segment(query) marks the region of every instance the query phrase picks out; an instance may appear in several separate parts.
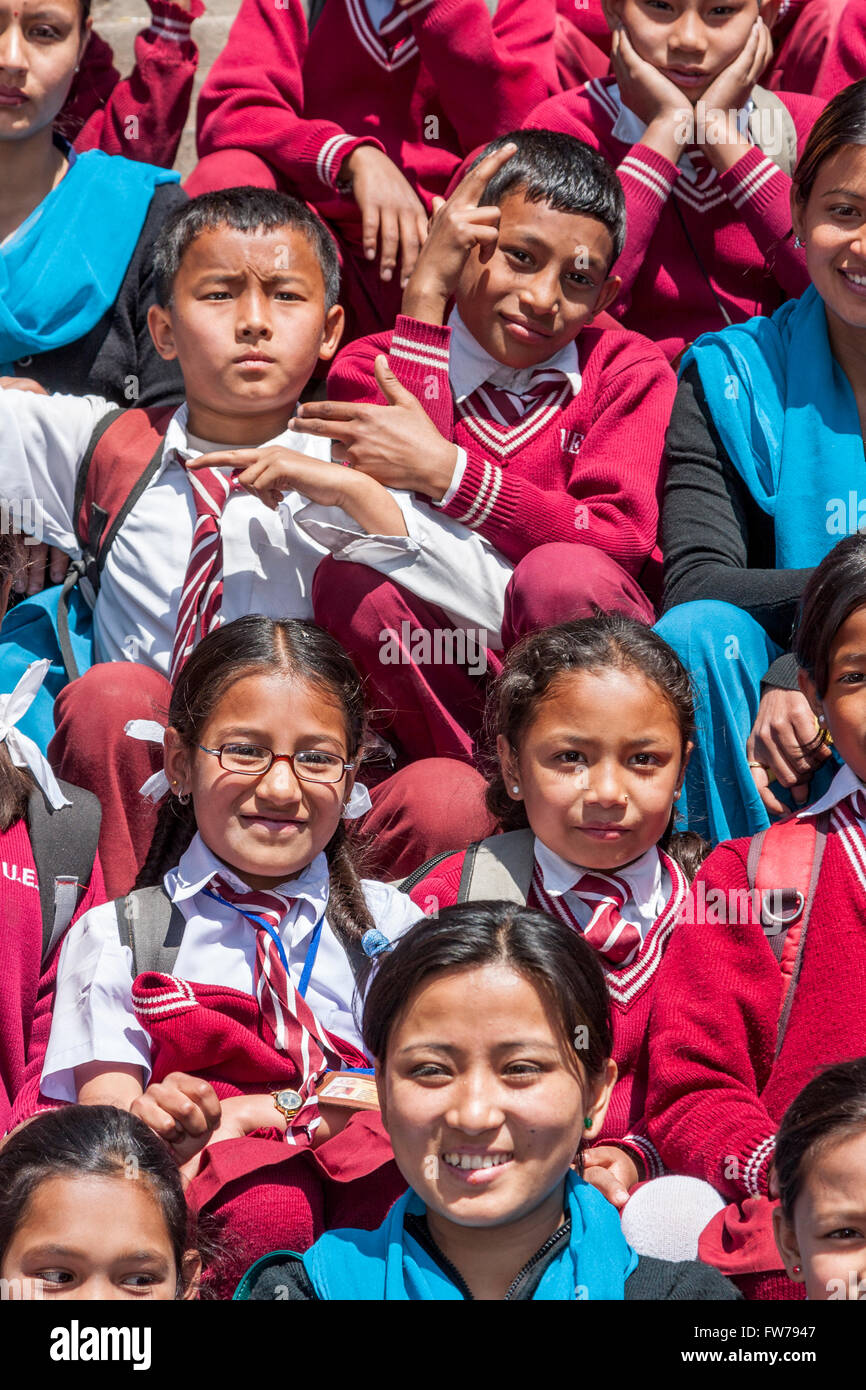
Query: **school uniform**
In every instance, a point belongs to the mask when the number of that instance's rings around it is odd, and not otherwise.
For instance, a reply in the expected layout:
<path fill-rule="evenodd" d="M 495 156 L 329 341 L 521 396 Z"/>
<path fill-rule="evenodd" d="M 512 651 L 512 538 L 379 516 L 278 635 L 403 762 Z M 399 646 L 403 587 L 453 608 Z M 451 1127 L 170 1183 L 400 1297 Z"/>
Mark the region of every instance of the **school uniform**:
<path fill-rule="evenodd" d="M 661 352 L 644 337 L 619 330 L 590 327 L 536 369 L 514 370 L 495 362 L 469 333 L 455 309 L 446 325 L 437 327 L 400 315 L 393 333 L 377 335 L 349 345 L 335 361 L 327 380 L 331 399 L 382 402 L 374 376 L 374 357 L 383 351 L 400 382 L 417 397 L 442 435 L 458 444 L 458 458 L 450 486 L 435 508 L 484 540 L 512 567 L 498 624 L 500 639 L 489 642 L 488 670 L 499 670 L 498 654 L 528 632 L 558 621 L 591 614 L 594 604 L 651 621 L 652 604 L 640 584 L 653 585 L 659 557 L 655 550 L 660 459 L 676 382 Z M 359 567 L 348 572 L 323 566 L 317 577 L 314 603 L 317 613 L 337 610 L 336 595 L 351 585 L 352 600 L 341 609 L 337 634 L 367 676 L 378 702 L 396 710 L 391 728 L 409 757 L 437 755 L 470 759 L 484 701 L 479 682 L 456 664 L 429 663 L 409 669 L 382 665 L 379 655 L 381 630 L 423 629 L 432 633 L 447 625 L 434 601 L 422 607 L 405 591 L 411 570 L 396 574 L 388 587 Z M 625 438 L 641 438 L 640 451 L 628 449 Z"/>
<path fill-rule="evenodd" d="M 168 420 L 160 465 L 120 527 L 104 567 L 93 616 L 95 666 L 64 692 L 62 739 L 51 748 L 62 775 L 97 792 L 105 809 L 103 849 L 114 897 L 130 888 L 153 829 L 153 807 L 131 837 L 121 828 L 142 815 L 136 790 L 153 771 L 149 752 L 128 742 L 122 799 L 113 774 L 101 769 L 105 748 L 123 749 L 122 729 L 129 719 L 164 717 L 170 698 L 167 682 L 196 523 L 195 490 L 183 462 L 221 445 L 189 436 L 185 404 Z M 226 622 L 252 612 L 278 617 L 313 617 L 312 582 L 322 558 L 330 555 L 341 571 L 359 559 L 384 575 L 411 569 L 404 581 L 447 609 L 450 624 L 496 629 L 508 568 L 483 539 L 404 493 L 394 493 L 407 526 L 407 536 L 367 536 L 342 511 L 315 507 L 297 492 L 287 492 L 276 513 L 243 490 L 230 492 L 218 521 L 222 547 L 222 620 Z M 44 540 L 75 556 L 75 479 L 93 430 L 112 407 L 103 397 L 43 397 L 30 393 L 0 392 L 0 484 L 7 507 L 16 508 Z M 318 458 L 329 458 L 330 442 L 287 430 L 269 442 Z M 324 626 L 331 627 L 329 611 L 319 609 Z M 333 607 L 339 613 L 346 600 L 338 594 Z"/>
<path fill-rule="evenodd" d="M 862 66 L 834 85 L 824 84 L 824 64 L 840 30 L 841 19 L 846 15 L 846 0 L 783 0 L 778 19 L 773 27 L 774 55 L 770 65 L 761 75 L 761 84 L 773 90 L 812 94 L 827 102 L 849 82 L 862 75 Z"/>
<path fill-rule="evenodd" d="M 635 954 L 620 965 L 599 952 L 610 996 L 613 1027 L 613 1054 L 619 1073 L 602 1130 L 595 1143 L 602 1145 L 614 1143 L 628 1151 L 646 1177 L 660 1176 L 665 1169 L 645 1124 L 650 1009 L 654 999 L 659 967 L 688 892 L 687 878 L 678 864 L 654 846 L 632 863 L 616 870 L 616 875 L 630 890 L 618 911 L 624 922 L 638 929 L 639 943 Z M 594 872 L 568 862 L 534 836 L 534 872 L 526 904 L 560 919 L 582 933 L 589 927 L 598 903 L 575 892 L 583 875 Z M 411 891 L 412 900 L 428 913 L 456 903 L 466 853 L 458 853 L 436 865 Z"/>
<path fill-rule="evenodd" d="M 772 1237 L 768 1182 L 777 1128 L 789 1104 L 822 1067 L 866 1053 L 866 1032 L 862 1004 L 866 980 L 866 938 L 862 927 L 866 902 L 866 808 L 863 783 L 846 766 L 839 771 L 826 795 L 798 816 L 807 820 L 829 813 L 829 825 L 791 1006 L 779 1041 L 783 981 L 779 961 L 756 914 L 746 869 L 751 840 L 739 839 L 719 846 L 705 861 L 692 888 L 694 907 L 683 915 L 664 958 L 655 991 L 649 1037 L 650 1066 L 647 1105 L 649 1135 L 669 1170 L 707 1181 L 732 1203 L 704 1232 L 700 1256 L 738 1280 L 752 1297 L 803 1297 L 803 1289 L 785 1279 Z"/>
<path fill-rule="evenodd" d="M 834 12 L 817 76 L 814 92 L 824 101 L 828 102 L 847 86 L 866 75 L 866 5 L 863 0 L 847 0 L 847 3 L 834 5 Z"/>
<path fill-rule="evenodd" d="M 535 105 L 558 88 L 553 49 L 554 0 L 501 0 L 492 17 L 484 0 L 422 0 L 402 10 L 381 0 L 329 0 L 309 36 L 300 0 L 289 0 L 279 8 L 259 0 L 243 0 L 226 46 L 212 68 L 198 99 L 198 150 L 202 161 L 187 183 L 191 194 L 245 182 L 286 187 L 314 207 L 331 224 L 340 245 L 352 336 L 392 325 L 400 304 L 399 273 L 389 285 L 379 279 L 378 266 L 362 257 L 360 212 L 351 194 L 337 186 L 342 162 L 365 142 L 384 150 L 408 180 L 429 212 L 433 195 L 442 194 L 462 157 L 476 146 L 519 126 Z"/>
<path fill-rule="evenodd" d="M 622 101 L 614 78 L 602 78 L 548 100 L 533 112 L 524 125 L 568 133 L 600 151 L 616 168 L 625 192 L 628 228 L 626 246 L 615 267 L 624 284 L 611 313 L 625 325 L 656 340 L 671 360 L 701 333 L 725 327 L 719 300 L 733 322 L 775 311 L 786 297 L 801 295 L 808 285 L 804 256 L 789 237 L 791 180 L 754 142 L 732 168 L 719 175 L 701 149 L 688 147 L 677 165 L 639 142 L 647 127 Z M 800 154 L 823 104 L 814 97 L 785 92 L 776 93 L 793 120 Z M 741 133 L 748 133 L 749 104 L 737 117 Z M 768 143 L 775 132 L 775 112 L 767 117 Z"/>
<path fill-rule="evenodd" d="M 170 168 L 174 162 L 187 116 L 198 57 L 197 46 L 191 36 L 192 21 L 204 13 L 203 0 L 191 0 L 188 10 L 170 0 L 149 0 L 150 22 L 134 39 L 135 65 L 129 77 L 122 79 L 114 66 L 111 47 L 93 29 L 67 100 L 55 124 L 80 152 L 93 149 Z"/>
<path fill-rule="evenodd" d="M 2 1007 L 0 1011 L 0 1136 L 11 1127 L 13 1104 L 26 1083 L 37 1083 L 48 1038 L 59 954 L 56 948 L 42 967 L 43 926 L 37 870 L 26 820 L 21 817 L 0 835 L 0 903 L 4 930 L 0 934 L 0 977 L 3 981 Z M 75 922 L 106 898 L 98 856 L 85 893 L 71 921 Z"/>

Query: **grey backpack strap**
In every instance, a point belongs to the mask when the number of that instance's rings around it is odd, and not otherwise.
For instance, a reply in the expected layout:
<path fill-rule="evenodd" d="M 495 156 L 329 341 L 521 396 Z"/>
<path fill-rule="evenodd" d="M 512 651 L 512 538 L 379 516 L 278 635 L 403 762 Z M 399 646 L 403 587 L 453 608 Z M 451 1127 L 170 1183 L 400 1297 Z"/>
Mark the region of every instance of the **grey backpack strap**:
<path fill-rule="evenodd" d="M 102 814 L 99 800 L 93 793 L 61 781 L 60 788 L 73 805 L 54 810 L 49 804 L 38 785 L 31 790 L 27 811 L 27 823 L 37 872 L 42 920 L 42 962 L 44 966 L 75 913 L 91 877 L 98 844 Z"/>
<path fill-rule="evenodd" d="M 132 950 L 134 976 L 147 972 L 154 972 L 168 975 L 172 974 L 185 926 L 185 920 L 181 912 L 171 901 L 162 884 L 134 891 L 114 903 L 120 942 Z"/>
<path fill-rule="evenodd" d="M 797 132 L 791 113 L 775 92 L 756 86 L 750 92 L 753 106 L 749 116 L 749 133 L 754 144 L 788 176 L 792 176 L 798 160 Z"/>
<path fill-rule="evenodd" d="M 464 860 L 457 901 L 500 900 L 522 904 L 526 903 L 532 878 L 534 862 L 534 834 L 527 828 L 491 837 L 469 846 Z"/>

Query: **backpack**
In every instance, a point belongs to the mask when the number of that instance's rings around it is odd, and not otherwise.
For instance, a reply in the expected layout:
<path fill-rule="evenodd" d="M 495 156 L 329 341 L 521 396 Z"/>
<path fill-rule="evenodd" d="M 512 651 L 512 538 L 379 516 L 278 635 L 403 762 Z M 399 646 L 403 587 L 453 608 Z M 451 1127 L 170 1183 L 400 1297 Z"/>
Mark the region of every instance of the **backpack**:
<path fill-rule="evenodd" d="M 100 802 L 93 793 L 60 781 L 60 788 L 73 805 L 53 810 L 38 785 L 31 790 L 27 811 L 27 823 L 38 879 L 42 920 L 42 942 L 41 963 L 44 968 L 54 948 L 71 921 L 91 878 L 98 844 L 102 814 Z"/>
<path fill-rule="evenodd" d="M 753 106 L 748 119 L 749 133 L 754 144 L 790 178 L 798 161 L 798 147 L 796 127 L 791 113 L 775 92 L 755 85 L 750 94 Z M 772 116 L 773 136 L 771 140 L 763 141 L 766 112 Z"/>
<path fill-rule="evenodd" d="M 143 973 L 154 972 L 171 976 L 181 943 L 186 923 L 180 910 L 170 899 L 162 884 L 135 890 L 114 902 L 120 944 L 130 947 L 133 958 L 133 977 Z M 359 945 L 344 946 L 356 984 L 360 983 L 369 963 L 366 955 Z"/>
<path fill-rule="evenodd" d="M 72 524 L 82 554 L 71 562 L 64 584 L 53 585 L 16 605 L 5 615 L 0 632 L 0 660 L 7 689 L 11 689 L 33 660 L 48 658 L 51 664 L 41 689 L 17 726 L 45 752 L 54 732 L 54 700 L 67 683 L 88 669 L 93 661 L 93 608 L 107 555 L 119 529 L 160 464 L 164 431 L 175 407 L 148 408 L 112 409 L 95 427 L 76 478 Z"/>
<path fill-rule="evenodd" d="M 757 890 L 761 895 L 761 923 L 783 975 L 776 1054 L 780 1051 L 792 1006 L 795 987 L 801 967 L 808 923 L 826 841 L 828 818 L 824 816 L 802 820 L 790 815 L 752 838 L 747 861 L 747 879 L 750 892 Z M 496 835 L 467 847 L 457 897 L 458 904 L 471 900 L 496 899 L 525 905 L 533 873 L 534 851 L 533 834 L 528 828 Z M 408 894 L 431 870 L 454 853 L 447 850 L 431 858 L 399 883 L 400 890 Z"/>

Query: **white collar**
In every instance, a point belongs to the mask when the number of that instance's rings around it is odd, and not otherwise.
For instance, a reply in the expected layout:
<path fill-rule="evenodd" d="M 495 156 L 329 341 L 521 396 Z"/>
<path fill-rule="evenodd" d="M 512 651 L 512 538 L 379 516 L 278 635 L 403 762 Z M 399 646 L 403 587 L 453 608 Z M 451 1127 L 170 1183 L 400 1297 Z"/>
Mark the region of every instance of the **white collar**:
<path fill-rule="evenodd" d="M 827 792 L 818 801 L 798 812 L 797 817 L 818 815 L 831 809 L 858 790 L 866 793 L 866 784 L 858 778 L 848 765 L 843 765 L 835 776 Z"/>
<path fill-rule="evenodd" d="M 205 452 L 241 446 L 201 440 L 190 435 L 187 428 L 189 411 L 187 402 L 183 402 L 169 420 L 165 435 L 162 466 L 175 454 L 183 461 L 199 457 Z M 287 427 L 284 432 L 256 447 L 279 445 L 303 453 L 313 453 L 311 446 L 317 446 L 315 436 L 295 432 Z"/>
<path fill-rule="evenodd" d="M 219 873 L 238 892 L 250 892 L 249 887 L 209 849 L 197 832 L 176 868 L 169 871 L 164 878 L 165 888 L 172 902 L 179 902 L 193 897 L 204 888 L 215 873 Z M 316 909 L 317 917 L 323 914 L 328 904 L 330 880 L 326 855 L 321 851 L 298 876 L 279 885 L 274 891 L 283 892 L 289 897 L 306 899 Z"/>
<path fill-rule="evenodd" d="M 627 883 L 637 905 L 652 902 L 660 890 L 662 878 L 662 865 L 657 846 L 651 846 L 644 854 L 630 864 L 611 872 Z M 597 872 L 592 869 L 579 866 L 567 861 L 535 837 L 534 842 L 534 857 L 541 871 L 544 890 L 551 896 L 561 896 L 574 888 L 582 874 Z"/>
<path fill-rule="evenodd" d="M 642 139 L 647 127 L 634 112 L 623 104 L 618 85 L 614 84 L 604 90 L 617 106 L 618 114 L 612 132 L 614 138 L 630 146 L 636 144 Z M 754 103 L 750 97 L 744 107 L 738 111 L 737 122 L 739 133 L 750 138 L 748 122 Z M 698 174 L 688 153 L 684 153 L 679 160 L 678 167 L 690 183 L 697 182 Z"/>
<path fill-rule="evenodd" d="M 499 363 L 482 347 L 466 327 L 455 307 L 450 314 L 447 325 L 451 331 L 449 350 L 449 380 L 457 403 L 461 402 L 486 381 L 521 396 L 529 390 L 533 374 L 541 369 L 562 371 L 568 378 L 575 396 L 580 392 L 581 378 L 576 341 L 572 340 L 549 359 L 530 368 L 514 369 Z"/>

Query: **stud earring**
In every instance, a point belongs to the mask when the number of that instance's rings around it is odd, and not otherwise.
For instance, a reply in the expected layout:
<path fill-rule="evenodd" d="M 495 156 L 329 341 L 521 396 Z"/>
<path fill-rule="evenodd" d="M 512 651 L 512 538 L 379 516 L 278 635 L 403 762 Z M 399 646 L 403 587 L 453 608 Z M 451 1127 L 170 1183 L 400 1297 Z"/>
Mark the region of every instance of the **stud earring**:
<path fill-rule="evenodd" d="M 513 784 L 512 791 L 515 795 L 519 794 L 520 789 L 518 784 Z"/>
<path fill-rule="evenodd" d="M 584 1127 L 588 1130 L 592 1128 L 593 1122 L 592 1118 L 587 1115 L 584 1119 Z"/>
<path fill-rule="evenodd" d="M 799 249 L 803 249 L 805 244 L 799 236 L 795 234 L 794 243 L 795 248 Z"/>
<path fill-rule="evenodd" d="M 792 1268 L 792 1272 L 795 1274 L 801 1274 L 802 1270 L 800 1265 L 794 1265 Z"/>

